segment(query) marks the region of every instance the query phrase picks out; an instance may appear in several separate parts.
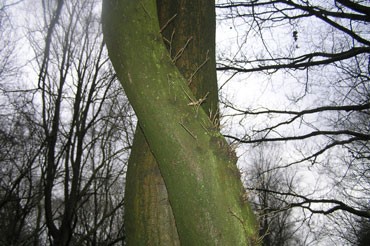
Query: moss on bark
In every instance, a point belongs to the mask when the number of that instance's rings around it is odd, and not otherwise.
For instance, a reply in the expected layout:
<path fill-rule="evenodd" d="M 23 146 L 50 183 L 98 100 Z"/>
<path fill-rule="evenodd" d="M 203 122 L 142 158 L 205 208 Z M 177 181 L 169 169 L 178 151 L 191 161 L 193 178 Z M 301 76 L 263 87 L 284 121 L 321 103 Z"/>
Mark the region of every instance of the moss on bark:
<path fill-rule="evenodd" d="M 110 57 L 118 76 L 137 115 L 143 132 L 151 150 L 157 160 L 167 188 L 174 215 L 181 244 L 188 245 L 248 245 L 256 236 L 256 225 L 254 216 L 249 206 L 243 199 L 243 189 L 234 160 L 228 154 L 227 144 L 202 108 L 193 105 L 197 100 L 192 94 L 188 87 L 188 82 L 179 72 L 163 44 L 157 17 L 156 4 L 155 0 L 139 1 L 122 1 L 113 0 L 103 2 L 103 29 Z"/>
<path fill-rule="evenodd" d="M 128 171 L 126 176 L 125 207 L 125 229 L 127 237 L 127 245 L 171 245 L 175 246 L 180 244 L 172 211 L 168 198 L 167 189 L 161 174 L 157 163 L 148 146 L 145 138 L 140 128 L 138 127 L 135 134 L 132 151 L 130 157 Z"/>
<path fill-rule="evenodd" d="M 157 0 L 158 14 L 162 36 L 168 50 L 171 54 L 172 59 L 176 59 L 175 64 L 183 76 L 187 79 L 189 86 L 196 98 L 201 98 L 207 96 L 201 106 L 218 126 L 218 107 L 217 84 L 215 64 L 215 9 L 212 2 L 200 0 Z M 140 128 L 138 126 L 128 166 L 126 181 L 126 203 L 125 209 L 126 231 L 128 235 L 127 241 L 129 245 L 180 245 L 174 218 L 168 198 L 166 187 L 157 163 L 149 148 Z M 143 223 L 147 220 L 151 223 Z"/>

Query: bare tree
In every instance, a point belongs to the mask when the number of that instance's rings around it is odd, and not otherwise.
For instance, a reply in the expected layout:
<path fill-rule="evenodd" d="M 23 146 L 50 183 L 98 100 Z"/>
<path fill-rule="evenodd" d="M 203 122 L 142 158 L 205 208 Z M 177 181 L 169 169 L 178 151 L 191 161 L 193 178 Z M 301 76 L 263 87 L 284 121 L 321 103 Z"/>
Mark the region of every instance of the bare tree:
<path fill-rule="evenodd" d="M 369 151 L 370 129 L 368 123 L 370 111 L 369 63 L 370 43 L 367 29 L 370 19 L 369 13 L 370 7 L 367 1 L 336 1 L 332 2 L 292 1 L 227 1 L 218 4 L 220 25 L 230 26 L 231 34 L 236 36 L 235 47 L 219 52 L 218 69 L 221 75 L 230 75 L 222 85 L 226 86 L 238 79 L 245 82 L 253 80 L 282 93 L 279 103 L 262 102 L 249 105 L 238 105 L 225 96 L 224 105 L 228 116 L 234 117 L 242 128 L 234 133 L 225 135 L 232 141 L 248 144 L 271 142 L 288 146 L 284 161 L 272 170 L 298 166 L 318 179 L 313 182 L 312 189 L 303 190 L 299 193 L 288 191 L 270 191 L 274 194 L 292 199 L 289 207 L 302 208 L 309 214 L 324 215 L 329 220 L 341 221 L 341 225 L 350 224 L 354 217 L 370 218 L 370 213 L 366 205 L 369 199 Z"/>
<path fill-rule="evenodd" d="M 1 217 L 0 230 L 2 235 L 1 240 L 1 244 L 8 245 L 22 245 L 38 237 L 38 228 L 36 223 L 31 223 L 37 213 L 37 206 L 40 202 L 39 181 L 36 170 L 39 168 L 38 161 L 41 151 L 39 133 L 39 128 L 34 125 L 34 112 L 20 101 L 24 96 L 17 97 L 17 102 L 7 101 L 8 105 L 14 103 L 11 112 L 2 114 L 1 121 L 2 129 L 0 133 L 0 144 L 1 148 L 0 163 L 1 168 L 0 171 L 0 209 Z M 13 94 L 7 96 L 15 96 Z M 9 106 L 6 110 L 10 110 Z"/>
<path fill-rule="evenodd" d="M 19 28 L 13 23 L 14 19 L 12 15 L 13 10 L 17 8 L 22 1 L 1 1 L 0 6 L 0 123 L 1 127 L 0 132 L 0 211 L 1 222 L 0 223 L 1 245 L 26 245 L 38 238 L 39 227 L 34 220 L 38 212 L 37 207 L 40 201 L 39 179 L 36 171 L 39 167 L 38 159 L 41 153 L 41 146 L 40 129 L 36 123 L 36 110 L 30 102 L 32 99 L 32 91 L 20 90 L 21 86 L 17 83 L 21 73 L 21 68 L 20 63 L 17 59 L 17 49 L 19 46 L 18 34 Z"/>
<path fill-rule="evenodd" d="M 20 13 L 27 7 L 27 24 L 22 23 L 22 18 L 18 18 L 19 26 L 4 25 L 0 28 L 11 27 L 11 31 L 1 29 L 1 35 L 7 38 L 1 40 L 2 49 L 1 78 L 0 119 L 2 127 L 0 131 L 0 207 L 1 221 L 0 225 L 1 245 L 46 245 L 50 243 L 57 245 L 78 244 L 94 245 L 123 243 L 125 238 L 123 218 L 124 186 L 124 175 L 134 127 L 133 114 L 108 60 L 101 32 L 98 1 L 44 1 L 37 3 L 24 2 L 19 5 L 1 5 L 1 18 L 11 18 L 3 11 L 15 7 L 11 11 Z M 34 56 L 29 61 L 25 61 L 30 54 L 20 57 L 15 56 L 15 48 L 14 37 L 8 34 L 23 32 L 27 26 L 27 40 L 20 40 L 21 47 L 30 47 Z M 36 75 L 28 70 L 14 69 L 13 65 L 19 62 L 33 68 Z"/>
<path fill-rule="evenodd" d="M 117 187 L 123 184 L 123 176 L 128 151 L 131 145 L 132 123 L 132 113 L 122 90 L 117 85 L 116 78 L 108 61 L 100 29 L 100 21 L 96 7 L 99 2 L 93 1 L 42 1 L 43 17 L 34 19 L 39 22 L 38 27 L 30 27 L 29 40 L 34 53 L 38 76 L 37 86 L 38 92 L 35 97 L 41 103 L 39 124 L 43 131 L 43 155 L 40 173 L 43 187 L 44 215 L 49 241 L 56 245 L 63 245 L 83 243 L 95 245 L 103 241 L 107 243 L 124 240 L 122 216 L 123 210 L 123 194 L 117 192 Z M 116 219 L 120 219 L 119 223 L 114 223 Z M 120 104 L 115 103 L 120 99 Z"/>
<path fill-rule="evenodd" d="M 293 171 L 275 169 L 281 160 L 281 154 L 277 145 L 265 143 L 254 148 L 256 149 L 250 151 L 250 154 L 246 160 L 248 167 L 245 168 L 244 182 L 248 191 L 248 197 L 252 202 L 254 209 L 258 215 L 258 220 L 260 224 L 260 234 L 262 245 L 299 245 L 304 241 L 299 239 L 298 229 L 302 222 L 296 222 L 291 214 L 293 212 L 289 209 L 289 199 L 285 196 L 281 196 L 276 192 L 289 191 L 293 192 L 295 188 L 296 179 Z"/>
<path fill-rule="evenodd" d="M 15 75 L 17 70 L 17 65 L 16 67 L 15 61 L 16 51 L 15 53 L 16 45 L 16 32 L 14 32 L 12 17 L 9 10 L 15 6 L 22 1 L 12 1 L 2 0 L 0 3 L 0 55 L 1 53 L 0 60 L 0 80 L 4 80 L 4 78 Z"/>

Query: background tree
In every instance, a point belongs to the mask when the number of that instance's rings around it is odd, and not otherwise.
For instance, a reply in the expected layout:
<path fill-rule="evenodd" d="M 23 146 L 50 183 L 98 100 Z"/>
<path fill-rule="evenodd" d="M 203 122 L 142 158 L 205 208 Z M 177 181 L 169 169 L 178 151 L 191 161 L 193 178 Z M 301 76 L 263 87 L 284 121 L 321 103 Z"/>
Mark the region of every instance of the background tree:
<path fill-rule="evenodd" d="M 287 173 L 277 168 L 281 160 L 278 146 L 271 144 L 265 143 L 258 147 L 258 151 L 250 151 L 248 159 L 248 168 L 245 168 L 244 183 L 248 190 L 248 195 L 254 209 L 258 215 L 259 227 L 259 233 L 262 241 L 262 245 L 268 246 L 269 245 L 302 245 L 304 240 L 300 240 L 298 230 L 300 223 L 295 221 L 292 212 L 289 208 L 289 198 L 281 196 L 270 191 L 288 192 L 294 190 L 297 181 L 294 173 Z"/>
<path fill-rule="evenodd" d="M 44 47 L 36 35 L 30 41 L 36 55 L 39 73 L 38 78 L 38 86 L 42 110 L 40 122 L 45 138 L 45 153 L 41 173 L 44 187 L 45 219 L 51 241 L 56 245 L 65 245 L 87 241 L 93 244 L 103 240 L 107 243 L 123 237 L 122 222 L 113 225 L 119 229 L 109 229 L 109 221 L 115 217 L 122 218 L 118 212 L 122 213 L 123 195 L 112 191 L 117 184 L 122 184 L 122 174 L 125 168 L 125 152 L 131 144 L 128 135 L 131 130 L 124 127 L 130 118 L 130 111 L 119 87 L 115 86 L 116 81 L 115 76 L 110 67 L 105 52 L 100 27 L 99 18 L 95 9 L 98 3 L 94 1 L 44 1 L 43 6 L 44 16 L 40 36 L 44 42 Z M 114 103 L 119 99 L 123 102 L 119 105 Z"/>
<path fill-rule="evenodd" d="M 369 177 L 368 173 L 369 159 L 368 151 L 370 137 L 368 123 L 370 106 L 369 101 L 369 39 L 367 31 L 370 7 L 367 1 L 335 1 L 330 3 L 322 1 L 229 1 L 218 4 L 220 24 L 231 27 L 229 33 L 235 37 L 235 48 L 219 52 L 218 69 L 225 78 L 222 85 L 225 90 L 232 87 L 233 81 L 240 80 L 254 89 L 253 93 L 245 93 L 253 99 L 242 104 L 227 98 L 223 100 L 227 115 L 232 115 L 241 127 L 231 133 L 225 133 L 231 141 L 248 144 L 257 144 L 263 142 L 275 142 L 285 146 L 287 152 L 282 154 L 283 160 L 278 168 L 293 169 L 297 166 L 306 179 L 299 184 L 298 190 L 290 193 L 270 191 L 282 197 L 290 196 L 294 201 L 290 206 L 304 208 L 301 219 L 308 221 L 308 227 L 317 229 L 317 236 L 320 230 L 318 225 L 310 227 L 310 223 L 316 223 L 312 217 L 326 221 L 325 226 L 328 235 L 321 235 L 323 240 L 337 240 L 341 235 L 331 226 L 333 221 L 340 222 L 341 226 L 348 225 L 357 217 L 369 218 L 368 201 Z M 269 97 L 269 101 L 259 100 L 263 92 Z M 257 79 L 262 87 L 254 85 Z"/>
<path fill-rule="evenodd" d="M 17 70 L 17 67 L 15 63 L 15 59 L 16 53 L 15 51 L 17 36 L 12 30 L 12 18 L 11 14 L 9 10 L 10 9 L 20 3 L 23 0 L 12 2 L 13 1 L 2 0 L 0 3 L 0 39 L 1 37 L 0 46 L 0 80 L 4 80 L 5 78 L 15 74 Z"/>
<path fill-rule="evenodd" d="M 32 94 L 26 90 L 19 90 L 19 86 L 12 83 L 20 75 L 22 68 L 21 63 L 18 59 L 19 37 L 14 29 L 15 24 L 12 9 L 18 7 L 22 1 L 1 1 L 0 8 L 0 123 L 1 127 L 0 134 L 0 213 L 1 221 L 0 223 L 1 245 L 24 245 L 34 241 L 38 236 L 39 229 L 33 219 L 37 214 L 37 206 L 40 200 L 39 188 L 39 184 L 35 176 L 35 171 L 38 167 L 37 159 L 41 149 L 39 146 L 40 142 L 39 133 L 39 127 L 34 124 L 35 120 L 35 108 L 30 104 Z"/>
<path fill-rule="evenodd" d="M 8 103 L 7 112 L 3 112 L 1 118 L 2 129 L 0 135 L 0 144 L 1 148 L 0 163 L 0 175 L 1 179 L 0 184 L 0 211 L 1 217 L 0 230 L 2 237 L 0 243 L 6 245 L 21 245 L 27 243 L 33 238 L 38 237 L 38 226 L 31 221 L 37 214 L 37 206 L 40 201 L 39 184 L 36 171 L 39 167 L 37 160 L 40 153 L 40 149 L 39 128 L 33 124 L 34 116 L 34 112 L 24 102 L 20 101 L 24 96 L 16 98 L 16 102 L 10 101 L 15 94 L 11 94 Z"/>
<path fill-rule="evenodd" d="M 363 220 L 359 222 L 360 226 L 360 229 L 357 237 L 357 244 L 360 246 L 366 245 L 369 241 L 370 237 L 370 224 L 368 220 L 364 219 Z"/>
<path fill-rule="evenodd" d="M 7 66 L 7 83 L 2 83 L 1 112 L 2 129 L 0 134 L 1 148 L 1 203 L 0 211 L 3 219 L 1 225 L 2 243 L 9 245 L 66 245 L 71 244 L 82 245 L 115 244 L 124 242 L 123 216 L 123 196 L 124 177 L 133 128 L 133 113 L 117 81 L 107 57 L 101 33 L 99 5 L 98 1 L 69 1 L 57 1 L 25 2 L 16 6 L 10 6 L 12 11 L 20 13 L 27 8 L 27 15 L 19 14 L 16 24 L 11 27 L 17 32 L 26 32 L 27 40 L 23 39 L 18 42 L 29 50 L 21 57 L 15 57 L 17 62 L 26 64 L 23 70 L 18 69 L 16 74 L 11 73 Z M 13 42 L 14 37 L 6 35 Z"/>

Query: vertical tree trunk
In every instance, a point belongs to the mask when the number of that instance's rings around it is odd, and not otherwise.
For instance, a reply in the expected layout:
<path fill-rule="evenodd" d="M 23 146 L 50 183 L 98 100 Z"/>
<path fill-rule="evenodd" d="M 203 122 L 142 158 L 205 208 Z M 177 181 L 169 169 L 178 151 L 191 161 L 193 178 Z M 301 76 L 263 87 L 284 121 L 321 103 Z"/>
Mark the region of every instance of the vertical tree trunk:
<path fill-rule="evenodd" d="M 177 230 L 174 219 L 171 206 L 168 199 L 167 190 L 156 160 L 153 155 L 140 128 L 138 126 L 134 138 L 133 146 L 130 157 L 128 169 L 126 177 L 125 204 L 125 224 L 126 240 L 128 245 L 180 245 Z"/>
<path fill-rule="evenodd" d="M 141 129 L 158 164 L 168 192 L 168 197 L 172 208 L 180 243 L 184 245 L 247 245 L 256 242 L 256 225 L 253 213 L 244 198 L 244 192 L 236 165 L 233 153 L 229 149 L 227 143 L 218 130 L 218 124 L 213 123 L 200 105 L 199 98 L 194 97 L 188 86 L 189 82 L 181 75 L 175 65 L 176 59 L 171 58 L 162 42 L 161 29 L 158 22 L 155 0 L 135 1 L 122 1 L 113 0 L 103 2 L 103 28 L 109 54 L 118 76 L 138 117 Z M 144 224 L 152 221 L 143 221 Z"/>
<path fill-rule="evenodd" d="M 171 54 L 172 59 L 176 59 L 176 65 L 182 74 L 188 81 L 190 87 L 196 98 L 207 98 L 201 105 L 214 122 L 218 122 L 218 111 L 217 82 L 215 64 L 215 10 L 212 2 L 199 0 L 195 1 L 183 0 L 176 1 L 170 0 L 157 0 L 159 22 L 162 29 L 163 38 L 168 50 Z M 133 147 L 129 162 L 126 183 L 125 220 L 128 245 L 179 245 L 179 240 L 176 225 L 168 198 L 166 187 L 157 163 L 139 127 L 135 135 Z"/>

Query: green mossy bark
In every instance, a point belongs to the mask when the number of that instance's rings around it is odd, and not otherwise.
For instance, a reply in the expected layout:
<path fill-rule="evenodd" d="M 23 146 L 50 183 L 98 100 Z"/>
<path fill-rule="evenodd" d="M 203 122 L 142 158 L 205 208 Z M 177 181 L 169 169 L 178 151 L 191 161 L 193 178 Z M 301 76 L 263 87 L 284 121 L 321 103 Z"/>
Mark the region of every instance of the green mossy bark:
<path fill-rule="evenodd" d="M 255 240 L 256 226 L 254 216 L 248 204 L 243 199 L 244 190 L 242 186 L 234 160 L 225 140 L 203 110 L 195 106 L 189 106 L 190 102 L 196 101 L 188 87 L 187 82 L 177 69 L 163 44 L 157 17 L 156 4 L 154 0 L 137 1 L 125 0 L 127 1 L 105 0 L 103 6 L 103 30 L 110 57 L 118 76 L 137 115 L 143 132 L 152 152 L 157 160 L 167 188 L 170 202 L 172 207 L 181 244 L 186 245 L 249 245 Z"/>
<path fill-rule="evenodd" d="M 138 127 L 135 134 L 133 146 L 130 157 L 128 171 L 126 176 L 125 207 L 125 223 L 126 241 L 128 245 L 171 245 L 175 246 L 180 244 L 171 206 L 168 199 L 167 189 L 157 164 L 156 160 L 151 152 L 144 136 L 140 128 Z"/>
<path fill-rule="evenodd" d="M 162 36 L 173 59 L 177 58 L 176 65 L 182 74 L 187 80 L 192 91 L 196 98 L 202 98 L 207 95 L 206 100 L 201 105 L 205 111 L 209 113 L 215 123 L 218 124 L 218 94 L 215 59 L 215 10 L 213 2 L 200 0 L 157 0 L 159 22 L 162 29 Z M 128 245 L 180 245 L 174 218 L 169 201 L 165 184 L 156 161 L 149 148 L 139 126 L 135 135 L 126 178 L 126 195 L 125 214 L 127 241 Z M 151 223 L 143 223 L 147 220 Z M 181 53 L 180 57 L 175 56 Z"/>
<path fill-rule="evenodd" d="M 218 118 L 218 92 L 215 55 L 215 28 L 216 22 L 214 2 L 201 0 L 157 0 L 159 21 L 165 41 L 166 46 L 170 53 L 173 60 L 181 51 L 181 56 L 176 60 L 175 64 L 187 82 L 196 99 L 204 98 L 207 94 L 206 100 L 201 105 L 206 112 L 217 124 Z"/>
<path fill-rule="evenodd" d="M 182 75 L 186 78 L 191 89 L 196 98 L 202 98 L 207 95 L 206 99 L 201 105 L 217 125 L 218 123 L 218 93 L 215 63 L 215 10 L 214 5 L 211 1 L 197 0 L 157 0 L 159 22 L 162 29 L 162 35 L 173 60 L 181 51 L 181 56 L 177 57 L 176 64 Z M 134 142 L 128 165 L 126 180 L 126 193 L 125 214 L 127 241 L 129 245 L 180 245 L 172 210 L 168 198 L 166 187 L 157 163 L 149 148 L 139 126 L 135 135 Z"/>

